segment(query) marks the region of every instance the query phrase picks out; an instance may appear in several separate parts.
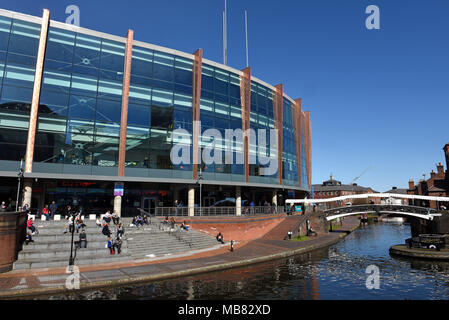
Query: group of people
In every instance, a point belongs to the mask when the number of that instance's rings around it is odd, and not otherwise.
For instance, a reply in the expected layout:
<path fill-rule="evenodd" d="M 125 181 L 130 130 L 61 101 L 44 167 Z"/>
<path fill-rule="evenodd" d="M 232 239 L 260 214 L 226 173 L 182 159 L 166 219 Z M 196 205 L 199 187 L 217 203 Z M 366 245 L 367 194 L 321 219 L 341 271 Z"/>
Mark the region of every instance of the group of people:
<path fill-rule="evenodd" d="M 63 232 L 64 234 L 69 233 L 75 232 L 80 235 L 79 236 L 79 241 L 75 242 L 78 248 L 87 248 L 87 242 L 86 225 L 83 220 L 80 212 L 76 214 L 77 215 L 73 214 L 66 216 L 67 223 Z"/>
<path fill-rule="evenodd" d="M 16 202 L 10 198 L 8 200 L 8 204 L 4 201 L 1 202 L 0 207 L 0 212 L 7 212 L 14 211 L 16 208 Z"/>
<path fill-rule="evenodd" d="M 108 248 L 111 255 L 114 255 L 115 253 L 120 254 L 121 252 L 122 238 L 125 232 L 123 225 L 119 216 L 116 212 L 112 213 L 108 210 L 101 220 L 98 216 L 96 223 L 98 226 L 102 228 L 102 234 L 106 236 L 108 239 L 106 244 L 106 248 Z M 112 237 L 111 222 L 115 228 L 115 233 L 114 240 Z"/>
<path fill-rule="evenodd" d="M 143 216 L 139 214 L 139 215 L 134 216 L 132 221 L 130 225 L 130 227 L 138 227 L 146 225 L 150 224 L 149 223 L 148 217 L 145 213 Z"/>
<path fill-rule="evenodd" d="M 174 217 L 168 218 L 170 217 L 166 216 L 162 223 L 168 226 L 172 229 L 174 229 L 176 224 L 176 221 Z M 189 226 L 185 220 L 181 223 L 180 228 L 187 231 L 189 230 Z"/>

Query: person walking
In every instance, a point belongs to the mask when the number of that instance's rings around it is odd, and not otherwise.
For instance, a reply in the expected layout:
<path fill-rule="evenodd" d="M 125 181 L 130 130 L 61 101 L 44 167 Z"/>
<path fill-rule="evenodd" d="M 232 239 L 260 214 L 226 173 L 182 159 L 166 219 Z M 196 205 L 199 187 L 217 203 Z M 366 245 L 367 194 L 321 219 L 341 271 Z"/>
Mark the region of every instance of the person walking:
<path fill-rule="evenodd" d="M 108 224 L 107 223 L 103 226 L 102 233 L 102 234 L 106 235 L 109 238 L 111 234 L 111 232 Z"/>
<path fill-rule="evenodd" d="M 123 224 L 121 223 L 117 226 L 116 231 L 116 236 L 122 238 L 123 236 L 125 231 L 124 230 Z"/>

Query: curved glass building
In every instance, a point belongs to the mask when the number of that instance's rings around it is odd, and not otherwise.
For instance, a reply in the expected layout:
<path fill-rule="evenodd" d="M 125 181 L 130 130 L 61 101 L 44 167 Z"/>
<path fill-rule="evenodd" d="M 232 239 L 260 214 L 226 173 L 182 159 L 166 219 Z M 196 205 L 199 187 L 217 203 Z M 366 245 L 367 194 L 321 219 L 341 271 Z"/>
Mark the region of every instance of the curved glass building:
<path fill-rule="evenodd" d="M 272 86 L 251 75 L 251 69 L 237 70 L 203 58 L 202 49 L 190 54 L 134 40 L 132 29 L 126 37 L 114 36 L 50 20 L 48 9 L 41 18 L 0 9 L 0 178 L 0 201 L 16 200 L 18 171 L 22 160 L 24 170 L 19 203 L 25 202 L 38 211 L 53 200 L 61 207 L 69 204 L 82 207 L 85 212 L 104 213 L 105 208 L 120 210 L 124 215 L 131 214 L 138 208 L 153 210 L 159 207 L 172 207 L 176 200 L 187 207 L 202 206 L 207 207 L 228 201 L 245 206 L 252 202 L 256 206 L 266 203 L 282 205 L 287 197 L 304 197 L 311 192 L 311 129 L 309 112 L 302 112 L 300 99 L 293 100 L 283 93 L 282 85 Z M 175 164 L 171 156 L 174 146 L 184 151 L 185 161 Z M 208 155 L 214 162 L 205 160 L 204 150 L 213 145 L 213 152 Z M 267 159 L 271 159 L 276 171 L 268 170 Z M 210 128 L 221 135 L 206 135 Z M 248 134 L 228 136 L 227 132 Z"/>

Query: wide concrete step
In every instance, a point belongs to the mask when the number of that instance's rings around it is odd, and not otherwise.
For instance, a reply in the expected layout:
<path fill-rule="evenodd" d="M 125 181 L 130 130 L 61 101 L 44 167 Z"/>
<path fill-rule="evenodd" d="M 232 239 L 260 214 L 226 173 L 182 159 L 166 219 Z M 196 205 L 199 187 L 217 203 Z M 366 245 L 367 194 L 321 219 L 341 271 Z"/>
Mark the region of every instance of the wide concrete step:
<path fill-rule="evenodd" d="M 34 243 L 35 242 L 43 242 L 43 243 L 60 241 L 63 242 L 71 242 L 72 237 L 68 234 L 60 234 L 40 235 L 41 234 L 33 236 Z M 87 235 L 87 241 L 100 241 L 104 240 L 105 242 L 107 241 L 107 237 L 100 233 L 99 234 L 95 234 Z M 78 236 L 74 235 L 74 241 L 78 241 L 79 239 L 79 234 Z M 110 235 L 113 237 L 114 235 L 115 234 Z"/>
<path fill-rule="evenodd" d="M 67 259 L 70 255 L 70 249 L 59 249 L 58 251 L 54 250 L 49 251 L 45 250 L 40 251 L 40 250 L 32 252 L 21 251 L 19 254 L 19 258 L 18 260 L 39 259 L 51 261 L 66 257 Z M 84 257 L 89 258 L 93 258 L 110 255 L 109 249 L 104 247 L 104 244 L 102 249 L 101 247 L 95 248 L 91 248 L 89 247 L 76 250 L 76 258 L 82 258 Z M 128 248 L 122 246 L 122 253 L 128 253 Z"/>
<path fill-rule="evenodd" d="M 71 242 L 50 241 L 52 242 L 39 242 L 29 243 L 28 245 L 24 245 L 21 252 L 27 252 L 47 250 L 52 250 L 54 251 L 70 249 L 71 247 Z M 88 248 L 100 248 L 104 247 L 107 241 L 105 239 L 101 241 L 96 241 L 88 240 L 87 244 Z M 126 245 L 127 247 L 127 241 L 122 237 L 122 243 L 123 243 L 122 247 Z"/>
<path fill-rule="evenodd" d="M 63 267 L 68 266 L 69 256 L 65 256 L 67 257 L 57 259 L 50 261 L 39 259 L 33 259 L 19 260 L 14 263 L 14 269 L 17 270 L 31 269 L 42 268 L 48 268 Z M 90 257 L 80 257 L 79 259 L 77 255 L 75 262 L 75 265 L 89 265 L 110 263 L 124 261 L 128 260 L 132 257 L 126 254 L 115 255 L 111 255 L 108 253 L 107 255 L 103 255 L 94 258 Z"/>

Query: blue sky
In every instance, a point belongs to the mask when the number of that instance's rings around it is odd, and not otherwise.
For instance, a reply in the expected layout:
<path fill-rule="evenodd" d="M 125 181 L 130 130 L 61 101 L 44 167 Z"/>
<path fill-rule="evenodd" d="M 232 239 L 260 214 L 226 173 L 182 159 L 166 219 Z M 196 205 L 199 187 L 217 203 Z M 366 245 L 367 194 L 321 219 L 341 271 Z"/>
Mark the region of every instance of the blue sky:
<path fill-rule="evenodd" d="M 379 191 L 389 190 L 392 186 L 406 187 L 410 177 L 418 181 L 424 172 L 427 178 L 437 162 L 444 162 L 442 146 L 449 141 L 449 25 L 447 21 L 449 13 L 449 2 L 445 0 L 414 1 L 410 0 L 307 0 L 300 1 L 228 0 L 228 65 L 238 69 L 245 68 L 244 25 L 244 9 L 248 10 L 249 32 L 249 60 L 253 75 L 273 85 L 284 83 L 284 90 L 291 98 L 303 98 L 303 109 L 311 111 L 312 131 L 313 183 L 320 183 L 333 173 L 336 179 L 348 184 L 366 169 L 372 167 L 356 182 L 361 185 L 370 186 Z M 125 36 L 128 29 L 134 29 L 135 39 L 191 53 L 203 47 L 205 58 L 222 63 L 222 20 L 223 0 L 82 1 L 59 1 L 22 0 L 18 1 L 2 1 L 0 8 L 41 16 L 43 7 L 50 9 L 51 19 L 65 22 L 65 7 L 74 3 L 80 7 L 82 27 L 117 35 Z M 380 30 L 366 30 L 366 7 L 372 4 L 380 7 Z"/>

